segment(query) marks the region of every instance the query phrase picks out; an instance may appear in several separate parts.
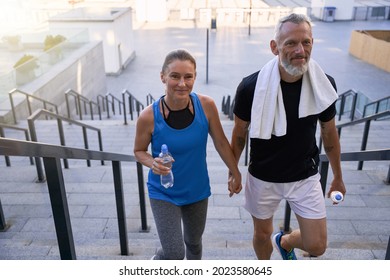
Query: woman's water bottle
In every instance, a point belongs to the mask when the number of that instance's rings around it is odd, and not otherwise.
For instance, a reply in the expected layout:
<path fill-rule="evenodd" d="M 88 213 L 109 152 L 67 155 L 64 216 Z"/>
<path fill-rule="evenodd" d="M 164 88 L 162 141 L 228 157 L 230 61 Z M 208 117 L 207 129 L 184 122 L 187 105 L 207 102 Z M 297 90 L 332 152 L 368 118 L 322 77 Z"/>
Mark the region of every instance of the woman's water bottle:
<path fill-rule="evenodd" d="M 338 203 L 342 201 L 343 199 L 343 194 L 341 192 L 337 191 L 333 191 L 330 196 L 331 200 L 335 203 Z"/>
<path fill-rule="evenodd" d="M 168 150 L 168 148 L 166 144 L 163 144 L 161 147 L 161 152 L 158 156 L 162 159 L 162 163 L 166 166 L 170 168 L 172 167 L 172 157 Z M 168 175 L 161 175 L 160 178 L 161 185 L 165 187 L 166 188 L 172 187 L 174 183 L 174 179 L 173 174 L 171 169 Z"/>

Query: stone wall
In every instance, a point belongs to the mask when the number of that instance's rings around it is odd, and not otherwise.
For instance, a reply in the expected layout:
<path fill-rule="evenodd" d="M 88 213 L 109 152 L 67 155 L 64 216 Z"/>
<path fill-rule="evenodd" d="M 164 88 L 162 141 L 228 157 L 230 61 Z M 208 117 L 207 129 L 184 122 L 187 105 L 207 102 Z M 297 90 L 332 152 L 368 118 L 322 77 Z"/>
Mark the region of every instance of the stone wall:
<path fill-rule="evenodd" d="M 57 105 L 59 109 L 59 114 L 67 116 L 67 112 L 65 98 L 65 93 L 69 88 L 97 103 L 97 95 L 105 95 L 107 91 L 106 84 L 106 77 L 104 64 L 102 42 L 91 42 L 76 50 L 62 61 L 56 64 L 46 73 L 38 77 L 33 81 L 18 88 L 19 90 L 43 99 Z M 18 120 L 26 119 L 29 114 L 25 96 L 20 94 L 14 94 L 14 105 L 16 109 L 16 116 Z M 8 108 L 4 108 L 4 103 L 0 117 L 0 122 L 13 123 L 12 110 L 10 103 Z M 43 107 L 43 103 L 32 100 L 32 112 Z"/>

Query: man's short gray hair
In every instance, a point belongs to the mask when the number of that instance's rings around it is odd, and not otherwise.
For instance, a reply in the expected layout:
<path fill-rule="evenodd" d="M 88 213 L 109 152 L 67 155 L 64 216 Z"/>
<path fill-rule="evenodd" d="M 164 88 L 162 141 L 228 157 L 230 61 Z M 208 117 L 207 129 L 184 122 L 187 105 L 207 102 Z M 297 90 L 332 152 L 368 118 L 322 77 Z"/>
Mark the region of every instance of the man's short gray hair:
<path fill-rule="evenodd" d="M 311 21 L 309 17 L 303 14 L 299 14 L 293 13 L 280 19 L 275 27 L 275 40 L 278 41 L 280 36 L 280 32 L 282 27 L 284 23 L 289 22 L 291 22 L 295 24 L 300 24 L 304 22 L 306 22 L 312 29 Z"/>

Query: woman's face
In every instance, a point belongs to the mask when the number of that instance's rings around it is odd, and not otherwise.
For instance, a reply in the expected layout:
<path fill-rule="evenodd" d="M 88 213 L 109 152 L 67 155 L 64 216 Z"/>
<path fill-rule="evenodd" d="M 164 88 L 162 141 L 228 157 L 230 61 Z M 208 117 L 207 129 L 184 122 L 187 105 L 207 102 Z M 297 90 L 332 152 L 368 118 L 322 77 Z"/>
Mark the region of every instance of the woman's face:
<path fill-rule="evenodd" d="M 166 92 L 167 96 L 175 98 L 185 97 L 187 98 L 192 91 L 193 87 L 196 77 L 196 71 L 194 65 L 191 61 L 187 60 L 173 60 L 168 66 L 162 74 L 161 72 L 161 78 L 162 82 L 166 85 Z"/>

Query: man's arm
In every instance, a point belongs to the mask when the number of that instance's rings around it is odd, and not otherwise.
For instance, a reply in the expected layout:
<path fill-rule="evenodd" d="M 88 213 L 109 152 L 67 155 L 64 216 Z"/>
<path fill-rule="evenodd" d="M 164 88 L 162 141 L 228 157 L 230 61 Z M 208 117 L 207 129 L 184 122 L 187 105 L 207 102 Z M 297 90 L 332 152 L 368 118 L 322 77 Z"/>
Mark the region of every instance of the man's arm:
<path fill-rule="evenodd" d="M 327 122 L 320 122 L 321 131 L 321 135 L 325 152 L 329 160 L 332 170 L 334 177 L 327 195 L 329 198 L 331 191 L 341 191 L 345 196 L 346 191 L 342 176 L 340 156 L 340 151 L 341 153 L 339 138 L 335 123 L 335 118 L 334 118 Z"/>
<path fill-rule="evenodd" d="M 237 163 L 238 163 L 241 155 L 246 143 L 246 139 L 248 136 L 248 130 L 250 123 L 241 119 L 235 115 L 234 118 L 234 125 L 232 133 L 231 144 L 232 150 L 235 157 Z"/>

